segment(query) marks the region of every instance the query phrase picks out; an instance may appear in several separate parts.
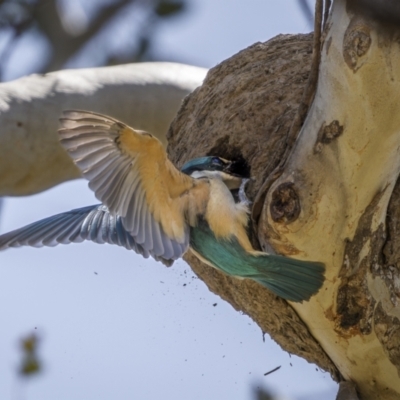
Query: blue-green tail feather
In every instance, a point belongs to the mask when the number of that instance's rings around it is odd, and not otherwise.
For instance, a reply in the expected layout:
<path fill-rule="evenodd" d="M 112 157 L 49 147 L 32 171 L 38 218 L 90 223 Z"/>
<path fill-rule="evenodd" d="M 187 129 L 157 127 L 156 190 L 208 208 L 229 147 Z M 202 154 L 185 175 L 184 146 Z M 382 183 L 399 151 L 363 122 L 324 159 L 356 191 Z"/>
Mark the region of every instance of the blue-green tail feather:
<path fill-rule="evenodd" d="M 252 279 L 266 287 L 279 296 L 288 300 L 296 302 L 307 300 L 320 289 L 324 281 L 324 273 L 325 269 L 322 263 L 297 260 L 282 256 L 263 254 L 254 255 L 246 252 L 239 244 L 234 236 L 229 240 L 217 240 L 206 222 L 201 221 L 197 227 L 191 229 L 190 238 L 192 248 L 217 268 L 230 275 Z"/>
<path fill-rule="evenodd" d="M 321 287 L 324 281 L 324 274 L 325 268 L 323 264 L 318 262 L 303 261 L 282 256 L 270 255 L 253 256 L 250 264 L 257 268 L 257 272 L 248 276 L 269 289 L 281 297 L 291 301 L 298 302 L 309 299 L 312 295 L 316 294 Z"/>

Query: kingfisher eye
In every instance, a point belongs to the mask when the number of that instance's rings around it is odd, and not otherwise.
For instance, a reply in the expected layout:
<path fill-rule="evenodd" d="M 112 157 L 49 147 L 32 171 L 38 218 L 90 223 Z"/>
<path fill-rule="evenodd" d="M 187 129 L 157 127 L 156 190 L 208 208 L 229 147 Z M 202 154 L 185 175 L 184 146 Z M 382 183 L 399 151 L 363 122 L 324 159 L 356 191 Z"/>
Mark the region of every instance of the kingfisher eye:
<path fill-rule="evenodd" d="M 224 164 L 221 159 L 217 157 L 213 157 L 212 162 L 212 163 L 217 165 L 219 166 L 223 166 Z"/>

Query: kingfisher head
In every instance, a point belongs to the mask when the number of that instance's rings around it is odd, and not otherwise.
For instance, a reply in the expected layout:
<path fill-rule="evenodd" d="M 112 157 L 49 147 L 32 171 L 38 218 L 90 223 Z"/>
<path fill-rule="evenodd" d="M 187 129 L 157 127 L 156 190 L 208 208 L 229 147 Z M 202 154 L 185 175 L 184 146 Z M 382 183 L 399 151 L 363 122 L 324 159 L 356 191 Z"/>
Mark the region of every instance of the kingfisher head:
<path fill-rule="evenodd" d="M 239 177 L 244 178 L 249 178 L 249 168 L 247 164 L 243 159 L 232 161 L 216 156 L 206 156 L 191 160 L 184 164 L 181 170 L 184 174 L 190 175 L 196 171 L 218 171 L 222 172 Z"/>
<path fill-rule="evenodd" d="M 248 178 L 248 168 L 245 167 L 245 162 L 241 161 L 232 161 L 216 156 L 207 156 L 194 159 L 187 162 L 180 170 L 187 175 L 191 175 L 196 172 L 196 177 L 201 176 L 200 172 L 205 171 L 204 176 L 210 176 L 210 172 L 215 172 L 211 175 L 221 178 L 230 190 L 239 188 L 243 178 Z"/>

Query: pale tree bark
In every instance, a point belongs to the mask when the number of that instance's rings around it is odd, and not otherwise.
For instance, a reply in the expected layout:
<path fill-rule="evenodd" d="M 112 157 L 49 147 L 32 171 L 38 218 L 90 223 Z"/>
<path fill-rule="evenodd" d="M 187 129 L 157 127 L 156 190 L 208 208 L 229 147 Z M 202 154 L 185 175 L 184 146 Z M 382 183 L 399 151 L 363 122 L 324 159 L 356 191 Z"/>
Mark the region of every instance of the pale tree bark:
<path fill-rule="evenodd" d="M 306 304 L 292 306 L 345 378 L 354 381 L 365 399 L 395 399 L 400 397 L 399 322 L 400 310 L 397 306 L 398 295 L 385 282 L 387 273 L 382 267 L 381 251 L 386 231 L 385 223 L 388 204 L 399 173 L 400 120 L 398 110 L 400 102 L 400 61 L 399 30 L 394 26 L 384 25 L 352 8 L 352 2 L 341 0 L 334 3 L 322 55 L 318 87 L 315 98 L 297 142 L 281 176 L 268 190 L 259 226 L 260 243 L 267 242 L 279 253 L 294 254 L 298 257 L 323 261 L 327 264 L 326 284 L 319 294 Z M 298 209 L 295 214 L 285 207 L 294 204 Z"/>
<path fill-rule="evenodd" d="M 150 131 L 166 145 L 166 132 L 184 97 L 201 84 L 207 71 L 206 69 L 177 63 L 152 62 L 91 69 L 66 70 L 47 74 L 36 74 L 13 81 L 0 84 L 0 196 L 11 196 L 26 195 L 42 191 L 64 181 L 80 177 L 80 173 L 59 143 L 57 132 L 59 124 L 58 120 L 63 110 L 72 108 L 96 111 L 115 117 L 139 129 Z"/>
<path fill-rule="evenodd" d="M 315 68 L 310 72 L 313 44 L 313 35 L 281 35 L 266 43 L 257 43 L 210 70 L 203 85 L 186 98 L 168 133 L 169 155 L 178 166 L 193 157 L 214 154 L 233 159 L 242 158 L 250 167 L 253 178 L 246 194 L 255 201 L 253 211 L 254 245 L 268 251 L 308 260 L 323 261 L 326 265 L 326 282 L 320 292 L 308 302 L 301 304 L 287 303 L 253 281 L 231 278 L 203 264 L 188 252 L 184 257 L 210 289 L 232 304 L 234 308 L 249 315 L 286 350 L 315 363 L 341 383 L 338 399 L 389 400 L 400 398 L 400 313 L 398 305 L 400 294 L 400 184 L 398 177 L 400 166 L 400 115 L 397 109 L 400 102 L 400 38 L 395 6 L 392 12 L 384 12 L 385 0 L 334 0 L 324 31 L 318 82 L 315 96 L 301 130 L 292 128 L 303 124 L 298 109 L 304 110 L 312 99 L 309 82 L 317 77 Z M 74 93 L 73 89 L 66 95 L 68 106 L 76 107 Z M 114 115 L 135 126 L 126 117 Z M 15 100 L 9 108 L 18 107 Z M 97 110 L 110 114 L 109 109 Z"/>
<path fill-rule="evenodd" d="M 285 349 L 316 363 L 338 380 L 352 382 L 342 386 L 338 398 L 358 398 L 366 400 L 400 399 L 400 311 L 398 304 L 400 294 L 398 225 L 400 185 L 396 186 L 400 165 L 400 121 L 398 109 L 400 102 L 400 32 L 394 16 L 382 18 L 367 5 L 373 1 L 335 0 L 323 36 L 318 84 L 314 100 L 295 142 L 291 136 L 292 121 L 296 122 L 296 110 L 301 100 L 311 62 L 311 38 L 306 36 L 280 36 L 265 44 L 256 44 L 211 70 L 202 87 L 186 100 L 169 132 L 170 154 L 178 164 L 200 154 L 218 154 L 228 158 L 241 157 L 249 164 L 254 181 L 248 193 L 255 201 L 253 212 L 258 241 L 264 250 L 308 260 L 324 261 L 327 268 L 325 286 L 309 302 L 289 305 L 252 282 L 233 280 L 202 264 L 189 254 L 186 258 L 196 272 L 212 290 L 249 315 Z"/>

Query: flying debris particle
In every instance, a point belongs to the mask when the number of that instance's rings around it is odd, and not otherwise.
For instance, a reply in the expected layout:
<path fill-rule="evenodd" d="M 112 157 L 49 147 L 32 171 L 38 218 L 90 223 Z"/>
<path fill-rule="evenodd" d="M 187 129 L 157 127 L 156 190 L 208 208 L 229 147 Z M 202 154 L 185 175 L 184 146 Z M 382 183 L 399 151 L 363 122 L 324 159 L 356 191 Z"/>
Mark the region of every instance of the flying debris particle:
<path fill-rule="evenodd" d="M 276 188 L 272 194 L 272 198 L 270 204 L 270 213 L 272 218 L 274 222 L 280 223 L 289 224 L 293 222 L 299 217 L 301 209 L 299 197 L 297 191 L 293 182 L 285 182 L 280 185 Z"/>
<path fill-rule="evenodd" d="M 275 372 L 281 368 L 281 366 L 279 366 L 275 368 L 265 373 L 264 372 L 264 376 L 266 376 L 274 372 Z"/>

